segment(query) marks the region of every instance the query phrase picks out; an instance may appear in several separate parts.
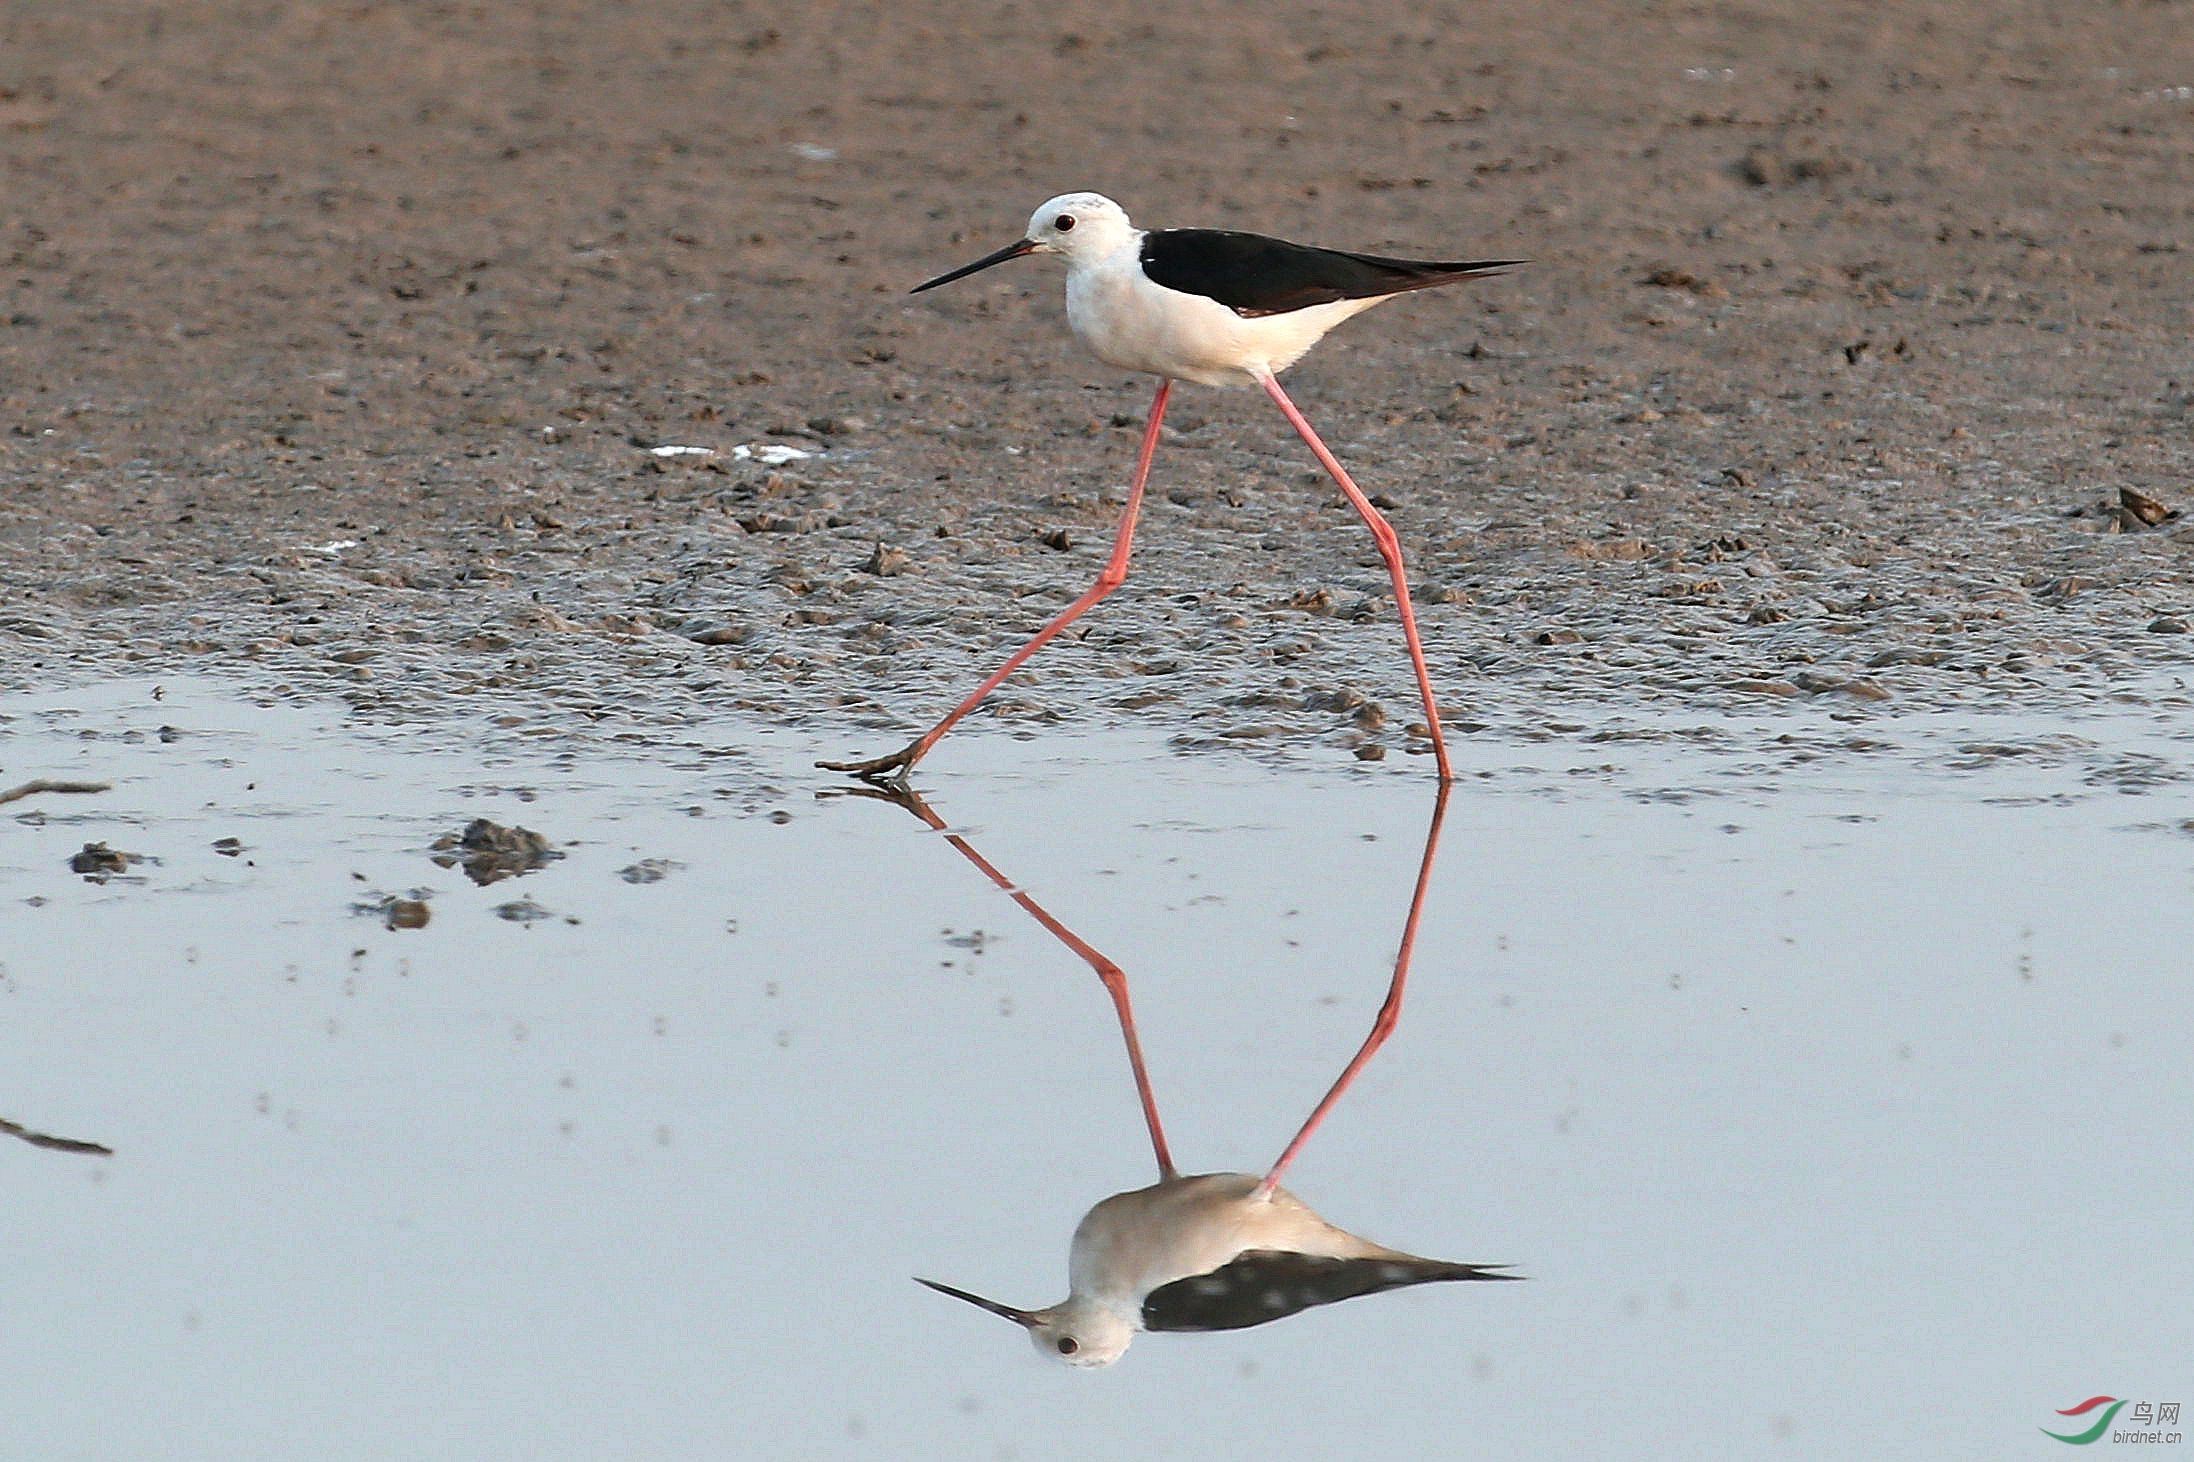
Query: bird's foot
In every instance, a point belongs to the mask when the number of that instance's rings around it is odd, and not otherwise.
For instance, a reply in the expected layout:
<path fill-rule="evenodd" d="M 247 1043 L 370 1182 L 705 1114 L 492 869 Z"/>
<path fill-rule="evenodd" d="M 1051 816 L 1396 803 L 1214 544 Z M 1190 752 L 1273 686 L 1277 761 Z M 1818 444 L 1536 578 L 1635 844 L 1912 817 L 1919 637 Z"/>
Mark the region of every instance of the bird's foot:
<path fill-rule="evenodd" d="M 865 760 L 843 761 L 819 761 L 815 764 L 822 769 L 851 774 L 878 787 L 901 790 L 907 788 L 907 776 L 925 748 L 919 739 L 897 752 Z"/>

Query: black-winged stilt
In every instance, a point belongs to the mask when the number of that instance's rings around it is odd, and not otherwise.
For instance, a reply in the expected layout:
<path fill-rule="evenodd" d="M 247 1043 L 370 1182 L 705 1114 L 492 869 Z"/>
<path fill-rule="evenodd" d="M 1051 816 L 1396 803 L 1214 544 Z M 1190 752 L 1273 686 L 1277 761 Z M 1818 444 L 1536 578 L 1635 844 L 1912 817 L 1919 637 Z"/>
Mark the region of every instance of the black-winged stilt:
<path fill-rule="evenodd" d="M 1112 555 L 1095 584 L 1035 636 L 934 727 L 899 752 L 872 759 L 818 764 L 873 780 L 902 778 L 948 730 L 1048 641 L 1125 580 L 1135 524 L 1162 420 L 1176 379 L 1217 386 L 1258 385 L 1270 396 L 1372 532 L 1393 581 L 1396 606 L 1411 655 L 1442 783 L 1453 779 L 1415 620 L 1397 536 L 1282 389 L 1276 377 L 1339 323 L 1392 296 L 1493 273 L 1523 260 L 1415 261 L 1324 249 L 1248 233 L 1204 229 L 1136 230 L 1119 204 L 1099 194 L 1083 192 L 1056 196 L 1034 211 L 1023 239 L 915 287 L 917 293 L 1027 254 L 1056 252 L 1067 260 L 1067 317 L 1076 336 L 1107 364 L 1160 376 Z"/>
<path fill-rule="evenodd" d="M 870 793 L 902 804 L 928 824 L 1096 972 L 1112 1000 L 1160 1177 L 1150 1186 L 1113 1195 L 1092 1207 L 1076 1229 L 1069 1251 L 1069 1299 L 1040 1310 L 1022 1310 L 931 1279 L 918 1282 L 1023 1325 L 1039 1352 L 1084 1368 L 1110 1365 L 1142 1331 L 1210 1331 L 1248 1328 L 1341 1300 L 1428 1282 L 1521 1279 L 1494 1266 L 1430 1259 L 1382 1246 L 1331 1224 L 1279 1184 L 1283 1173 L 1398 1024 L 1450 787 L 1440 786 L 1386 997 L 1362 1044 L 1267 1173 L 1179 1174 L 1169 1150 L 1143 1054 L 1123 969 L 1069 929 L 949 827 L 910 787 Z"/>

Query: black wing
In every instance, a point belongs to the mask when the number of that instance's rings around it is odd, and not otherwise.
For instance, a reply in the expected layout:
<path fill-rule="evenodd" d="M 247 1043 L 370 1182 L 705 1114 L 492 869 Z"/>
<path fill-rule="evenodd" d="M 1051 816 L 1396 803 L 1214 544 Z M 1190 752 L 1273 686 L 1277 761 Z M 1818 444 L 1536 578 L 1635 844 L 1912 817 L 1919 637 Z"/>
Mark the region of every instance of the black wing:
<path fill-rule="evenodd" d="M 1518 1279 L 1522 1276 L 1492 1272 L 1499 1268 L 1421 1259 L 1360 1259 L 1325 1257 L 1270 1250 L 1249 1250 L 1214 1271 L 1159 1286 L 1146 1297 L 1142 1307 L 1144 1328 L 1151 1331 L 1208 1331 L 1244 1328 L 1283 1318 L 1305 1309 L 1394 1288 L 1439 1281 Z"/>
<path fill-rule="evenodd" d="M 1337 300 L 1377 297 L 1439 285 L 1504 269 L 1523 261 L 1497 260 L 1447 262 L 1404 260 L 1300 245 L 1257 234 L 1219 230 L 1185 229 L 1152 231 L 1142 240 L 1141 261 L 1145 276 L 1163 287 L 1210 298 L 1246 317 L 1279 314 Z"/>

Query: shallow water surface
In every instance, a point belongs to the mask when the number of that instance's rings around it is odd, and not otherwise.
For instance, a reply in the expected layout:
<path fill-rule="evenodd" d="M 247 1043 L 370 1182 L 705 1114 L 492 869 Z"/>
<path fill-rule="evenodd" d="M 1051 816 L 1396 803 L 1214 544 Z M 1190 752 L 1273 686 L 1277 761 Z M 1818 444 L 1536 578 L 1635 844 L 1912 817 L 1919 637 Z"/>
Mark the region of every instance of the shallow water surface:
<path fill-rule="evenodd" d="M 1112 1010 L 1090 968 L 921 821 L 806 768 L 839 744 L 735 726 L 680 750 L 567 749 L 445 724 L 395 729 L 171 678 L 17 697 L 0 723 L 1 780 L 104 778 L 108 793 L 26 797 L 0 822 L 0 1119 L 113 1148 L 109 1158 L 0 1141 L 11 1245 L 0 1363 L 23 1379 L 0 1428 L 8 1457 L 1202 1456 L 1234 1437 L 1313 1455 L 2018 1455 L 2088 1395 L 2184 1400 L 2194 1287 L 2194 1077 L 2185 1058 L 2194 879 L 2182 736 L 2165 722 L 1913 724 L 1897 753 L 1842 748 L 1826 720 L 1732 753 L 1660 734 L 1463 743 L 1400 1027 L 1287 1177 L 1334 1222 L 1419 1254 L 1517 1266 L 1530 1283 L 1406 1289 L 1223 1335 L 1145 1335 L 1111 1371 L 1081 1375 L 1033 1357 L 1017 1329 L 910 1283 L 920 1273 L 1028 1307 L 1062 1299 L 1067 1238 L 1090 1203 L 1155 1176 Z M 1160 1107 L 1183 1168 L 1263 1170 L 1357 1047 L 1386 988 L 1435 798 L 1422 761 L 1336 771 L 1165 749 L 1145 738 L 961 736 L 923 779 L 934 809 L 970 847 L 1128 975 Z M 565 857 L 482 887 L 429 850 L 479 816 L 540 830 Z M 146 857 L 100 884 L 66 866 L 91 841 Z M 425 928 L 388 928 L 387 897 L 423 897 Z"/>

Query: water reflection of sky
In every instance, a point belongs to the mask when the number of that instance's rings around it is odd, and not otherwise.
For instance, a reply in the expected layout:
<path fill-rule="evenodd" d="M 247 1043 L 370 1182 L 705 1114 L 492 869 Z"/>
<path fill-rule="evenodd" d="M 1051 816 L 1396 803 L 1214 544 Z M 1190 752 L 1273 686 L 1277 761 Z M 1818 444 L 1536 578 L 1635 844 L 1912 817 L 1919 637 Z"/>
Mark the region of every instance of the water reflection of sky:
<path fill-rule="evenodd" d="M 2194 1350 L 2194 1162 L 2186 1152 L 2194 854 L 2175 782 L 2124 797 L 2078 760 L 1843 757 L 1793 765 L 1635 744 L 1457 745 L 1466 775 L 1449 813 L 1403 1024 L 1287 1178 L 1331 1220 L 1418 1253 L 1518 1263 L 1530 1284 L 1402 1290 L 1224 1336 L 1151 1336 L 1098 1376 L 1038 1364 L 1019 1336 L 911 1283 L 918 1272 L 1030 1299 L 1063 1292 L 1066 1238 L 1092 1200 L 1147 1180 L 1150 1155 L 1108 1004 L 1089 970 L 903 813 L 854 799 L 815 800 L 803 740 L 775 732 L 723 761 L 466 751 L 440 735 L 337 732 L 330 716 L 258 709 L 174 683 L 17 700 L 0 744 L 7 775 L 111 775 L 114 793 L 10 806 L 0 849 L 0 1118 L 116 1148 L 111 1160 L 3 1142 L 11 1257 L 0 1361 L 28 1378 L 0 1425 L 7 1455 L 325 1457 L 1180 1456 L 1253 1435 L 1318 1455 L 2007 1455 L 2090 1394 L 2174 1399 Z M 1384 989 L 1432 795 L 1422 779 L 1173 755 L 1146 742 L 965 738 L 927 784 L 941 813 L 1131 974 L 1147 1053 L 1183 1166 L 1262 1170 L 1355 1047 Z M 543 830 L 569 857 L 485 889 L 428 861 L 426 844 L 481 814 Z M 137 881 L 87 885 L 61 864 L 88 839 L 158 856 Z M 351 906 L 425 886 L 429 927 L 393 932 Z M 491 911 L 523 896 L 555 916 L 521 925 Z M 648 857 L 677 864 L 657 883 L 618 876 Z"/>

